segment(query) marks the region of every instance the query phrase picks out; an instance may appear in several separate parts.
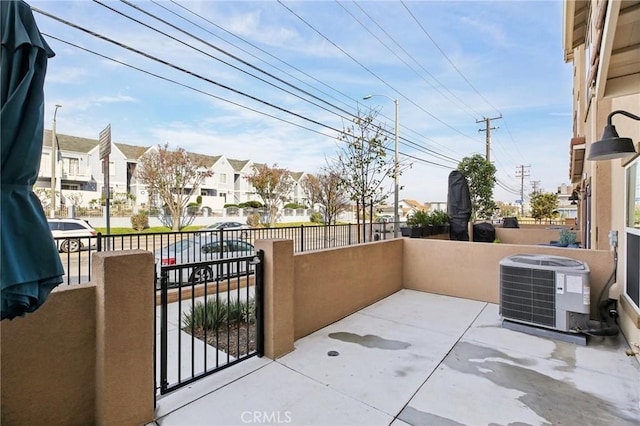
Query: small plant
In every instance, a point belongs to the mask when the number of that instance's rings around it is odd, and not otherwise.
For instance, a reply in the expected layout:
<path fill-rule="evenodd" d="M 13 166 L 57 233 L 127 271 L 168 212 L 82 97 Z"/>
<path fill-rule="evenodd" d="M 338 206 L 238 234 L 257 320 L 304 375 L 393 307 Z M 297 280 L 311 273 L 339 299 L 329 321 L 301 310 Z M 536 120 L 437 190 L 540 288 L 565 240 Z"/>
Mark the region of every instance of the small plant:
<path fill-rule="evenodd" d="M 255 300 L 252 298 L 242 301 L 236 299 L 224 300 L 211 298 L 207 299 L 205 303 L 201 302 L 197 302 L 190 310 L 184 313 L 182 324 L 183 328 L 188 329 L 214 331 L 220 327 L 242 322 L 251 323 L 255 320 Z"/>
<path fill-rule="evenodd" d="M 256 227 L 260 226 L 260 214 L 258 213 L 254 213 L 256 214 L 249 214 L 247 217 L 247 225 L 251 226 L 252 227 Z"/>
<path fill-rule="evenodd" d="M 407 219 L 407 225 L 413 227 L 424 227 L 431 224 L 431 219 L 430 215 L 427 211 L 421 210 L 417 210 L 412 216 Z"/>
<path fill-rule="evenodd" d="M 561 229 L 559 233 L 559 242 L 562 244 L 571 245 L 575 244 L 577 238 L 577 234 L 574 232 L 570 230 L 565 228 L 566 229 Z"/>
<path fill-rule="evenodd" d="M 322 223 L 323 221 L 323 216 L 321 213 L 317 212 L 313 212 L 310 216 L 310 221 L 313 223 Z"/>
<path fill-rule="evenodd" d="M 149 218 L 147 213 L 145 212 L 141 212 L 139 213 L 131 216 L 131 222 L 132 228 L 139 232 L 140 232 L 149 227 Z"/>

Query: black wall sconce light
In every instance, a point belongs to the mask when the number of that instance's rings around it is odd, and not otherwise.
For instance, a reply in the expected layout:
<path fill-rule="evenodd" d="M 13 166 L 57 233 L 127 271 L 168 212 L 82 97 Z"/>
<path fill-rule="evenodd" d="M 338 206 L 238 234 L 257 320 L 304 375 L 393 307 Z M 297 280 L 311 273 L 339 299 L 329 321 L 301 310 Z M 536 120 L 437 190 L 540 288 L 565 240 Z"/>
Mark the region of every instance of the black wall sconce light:
<path fill-rule="evenodd" d="M 623 110 L 617 110 L 609 114 L 603 134 L 602 139 L 591 144 L 587 160 L 593 161 L 608 160 L 626 157 L 636 153 L 632 138 L 620 137 L 612 123 L 612 117 L 617 114 L 621 114 L 633 119 L 640 121 L 640 117 Z"/>
<path fill-rule="evenodd" d="M 574 205 L 578 205 L 579 195 L 580 192 L 578 188 L 577 190 L 573 190 L 571 196 L 567 199 L 572 202 L 569 204 Z"/>

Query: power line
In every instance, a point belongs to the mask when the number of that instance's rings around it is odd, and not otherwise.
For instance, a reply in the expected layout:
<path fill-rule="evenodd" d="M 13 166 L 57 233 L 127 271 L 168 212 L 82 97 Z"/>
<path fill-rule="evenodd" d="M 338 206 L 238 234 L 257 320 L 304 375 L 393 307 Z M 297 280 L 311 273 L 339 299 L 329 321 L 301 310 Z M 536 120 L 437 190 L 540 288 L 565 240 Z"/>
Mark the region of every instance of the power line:
<path fill-rule="evenodd" d="M 435 46 L 454 69 L 467 83 L 484 101 L 496 111 L 501 114 L 501 112 L 494 106 L 484 97 L 458 68 L 437 43 L 431 36 L 429 33 L 419 21 L 405 3 L 404 0 L 400 0 L 400 2 L 425 34 L 432 42 Z"/>
<path fill-rule="evenodd" d="M 445 85 L 435 76 L 431 73 L 405 49 L 369 14 L 363 9 L 357 1 L 352 1 L 385 35 L 401 50 L 428 75 L 442 87 L 455 99 L 463 106 L 472 112 L 464 111 L 472 117 L 482 115 L 468 105 Z M 438 87 L 428 82 L 427 83 L 442 95 L 450 100 L 447 96 L 438 89 Z M 392 53 L 396 53 L 392 51 Z"/>
<path fill-rule="evenodd" d="M 120 1 L 159 21 L 203 43 L 228 56 L 293 88 L 326 104 L 331 106 L 353 118 L 355 117 L 353 114 L 330 103 L 273 75 L 222 49 L 160 18 L 124 0 Z M 107 8 L 144 26 L 162 34 L 184 45 L 208 56 L 270 85 L 293 95 L 329 112 L 333 112 L 313 102 L 311 102 L 301 97 L 262 79 L 219 59 L 214 57 L 163 32 L 149 26 L 125 14 L 103 4 L 97 0 L 93 0 L 97 3 Z M 413 145 L 418 150 L 438 156 L 455 162 L 457 160 L 423 146 L 415 142 L 410 141 L 403 138 L 407 144 Z M 342 120 L 347 117 L 341 116 Z"/>
<path fill-rule="evenodd" d="M 279 0 L 278 3 L 301 21 L 320 36 L 344 54 L 387 87 L 419 109 L 437 121 L 468 139 L 475 141 L 475 139 L 447 123 L 416 103 L 391 85 L 385 80 L 378 75 L 347 52 L 317 29 L 306 20 Z"/>

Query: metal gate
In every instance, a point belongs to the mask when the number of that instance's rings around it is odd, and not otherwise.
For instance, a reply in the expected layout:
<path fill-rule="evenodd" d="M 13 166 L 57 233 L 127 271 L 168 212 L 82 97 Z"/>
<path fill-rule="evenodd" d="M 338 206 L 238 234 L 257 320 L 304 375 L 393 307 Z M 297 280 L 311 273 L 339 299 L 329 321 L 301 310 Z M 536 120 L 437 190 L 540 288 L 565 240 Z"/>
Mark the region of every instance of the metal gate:
<path fill-rule="evenodd" d="M 263 323 L 263 251 L 253 254 L 192 263 L 157 265 L 158 281 L 156 299 L 160 330 L 156 335 L 156 388 L 161 395 L 189 384 L 201 378 L 255 356 L 262 357 L 264 350 Z"/>

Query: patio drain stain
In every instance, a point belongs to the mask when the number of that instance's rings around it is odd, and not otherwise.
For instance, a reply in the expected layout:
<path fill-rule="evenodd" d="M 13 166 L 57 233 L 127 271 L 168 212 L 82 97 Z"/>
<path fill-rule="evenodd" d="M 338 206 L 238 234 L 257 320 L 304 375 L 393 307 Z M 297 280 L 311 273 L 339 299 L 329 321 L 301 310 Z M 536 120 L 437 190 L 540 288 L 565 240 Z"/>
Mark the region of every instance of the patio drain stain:
<path fill-rule="evenodd" d="M 400 350 L 405 349 L 411 346 L 409 343 L 400 341 L 381 338 L 381 337 L 369 334 L 362 336 L 354 333 L 344 332 L 337 332 L 327 335 L 331 338 L 342 341 L 351 343 L 355 343 L 368 348 L 374 348 L 386 350 Z"/>
<path fill-rule="evenodd" d="M 569 379 L 561 380 L 556 379 L 524 366 L 535 364 L 532 360 L 514 358 L 500 351 L 466 342 L 459 342 L 445 359 L 443 363 L 453 369 L 466 374 L 473 374 L 489 380 L 501 387 L 517 390 L 525 394 L 517 399 L 551 424 L 593 424 L 638 425 L 638 411 L 628 406 L 620 406 L 578 389 Z M 502 359 L 513 363 L 496 361 Z M 637 399 L 628 402 L 637 403 Z"/>
<path fill-rule="evenodd" d="M 563 361 L 568 365 L 555 368 L 556 370 L 566 372 L 573 372 L 576 368 L 576 347 L 575 345 L 563 342 L 555 342 L 555 348 L 551 355 L 551 359 L 559 359 Z"/>

